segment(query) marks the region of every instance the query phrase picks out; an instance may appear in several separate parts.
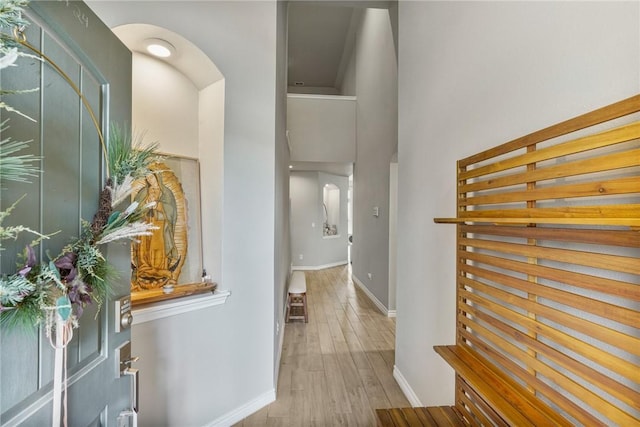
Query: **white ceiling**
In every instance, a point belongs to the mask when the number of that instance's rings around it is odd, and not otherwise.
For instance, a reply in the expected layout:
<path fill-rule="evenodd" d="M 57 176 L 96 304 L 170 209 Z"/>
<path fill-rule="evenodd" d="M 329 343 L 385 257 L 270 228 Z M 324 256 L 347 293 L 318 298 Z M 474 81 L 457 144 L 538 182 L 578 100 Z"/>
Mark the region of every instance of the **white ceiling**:
<path fill-rule="evenodd" d="M 298 87 L 295 82 L 304 83 L 304 88 L 312 90 L 295 90 L 297 92 L 325 94 L 329 93 L 338 94 L 342 81 L 343 74 L 355 43 L 355 33 L 361 11 L 366 8 L 387 8 L 396 0 L 386 1 L 353 0 L 347 1 L 313 0 L 289 1 L 288 30 L 288 83 L 290 87 Z"/>
<path fill-rule="evenodd" d="M 339 72 L 343 60 L 347 37 L 351 24 L 353 12 L 353 8 L 320 4 L 315 2 L 292 2 L 289 7 L 289 18 L 288 33 L 289 42 L 288 51 L 288 86 L 295 86 L 318 87 L 339 89 Z"/>

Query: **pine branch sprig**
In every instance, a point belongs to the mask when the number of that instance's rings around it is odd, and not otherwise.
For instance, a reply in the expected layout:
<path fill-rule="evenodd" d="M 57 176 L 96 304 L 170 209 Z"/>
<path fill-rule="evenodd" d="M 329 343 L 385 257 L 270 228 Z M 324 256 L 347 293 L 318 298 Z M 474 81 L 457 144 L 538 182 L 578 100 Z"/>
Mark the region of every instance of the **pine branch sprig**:
<path fill-rule="evenodd" d="M 23 232 L 27 232 L 32 234 L 38 236 L 35 240 L 31 242 L 32 246 L 40 242 L 41 240 L 49 238 L 50 235 L 44 235 L 38 232 L 27 227 L 21 225 L 4 227 L 2 223 L 10 214 L 14 210 L 17 205 L 26 195 L 24 195 L 10 206 L 10 207 L 3 211 L 0 211 L 0 252 L 2 249 L 2 240 L 11 239 L 16 240 L 19 234 Z"/>
<path fill-rule="evenodd" d="M 31 141 L 13 141 L 10 137 L 0 140 L 0 182 L 6 180 L 29 183 L 29 177 L 38 177 L 41 172 L 40 168 L 36 164 L 41 161 L 41 157 L 30 154 L 15 154 L 26 149 Z M 0 126 L 0 132 L 6 131 L 5 120 Z"/>
<path fill-rule="evenodd" d="M 21 15 L 28 3 L 28 0 L 2 0 L 0 3 L 0 27 L 11 29 L 14 27 L 21 27 L 27 25 L 28 23 Z"/>
<path fill-rule="evenodd" d="M 32 293 L 35 289 L 35 285 L 26 278 L 18 274 L 14 274 L 5 278 L 0 277 L 0 306 L 7 307 L 14 306 L 23 301 L 25 297 Z"/>
<path fill-rule="evenodd" d="M 125 128 L 124 130 L 116 125 L 112 125 L 111 130 L 107 155 L 110 169 L 110 177 L 116 182 L 123 182 L 127 176 L 131 176 L 134 180 L 147 175 L 150 173 L 149 166 L 154 162 L 163 158 L 154 151 L 159 147 L 157 142 L 147 144 L 143 142 L 145 132 L 136 135 L 133 140 L 129 131 Z"/>

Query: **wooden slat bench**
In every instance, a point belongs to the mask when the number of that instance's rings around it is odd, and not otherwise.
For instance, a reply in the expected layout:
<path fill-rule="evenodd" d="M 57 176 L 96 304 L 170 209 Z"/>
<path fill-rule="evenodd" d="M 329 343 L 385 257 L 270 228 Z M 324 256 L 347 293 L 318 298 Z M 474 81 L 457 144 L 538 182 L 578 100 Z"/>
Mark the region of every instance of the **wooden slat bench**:
<path fill-rule="evenodd" d="M 435 350 L 456 370 L 459 384 L 468 390 L 481 390 L 483 397 L 478 402 L 478 396 L 469 394 L 466 400 L 468 405 L 475 399 L 476 403 L 471 406 L 483 405 L 481 418 L 476 412 L 476 418 L 482 419 L 482 424 L 489 425 L 493 424 L 502 425 L 504 420 L 508 420 L 508 425 L 527 426 L 543 426 L 547 425 L 570 426 L 569 422 L 502 371 L 498 369 L 468 346 L 436 346 Z"/>
<path fill-rule="evenodd" d="M 457 225 L 457 332 L 455 345 L 436 346 L 434 350 L 456 370 L 455 411 L 467 426 L 543 426 L 550 425 L 623 426 L 640 425 L 640 94 L 458 161 L 456 218 L 435 218 L 436 222 Z M 401 418 L 402 410 L 388 410 L 378 415 L 394 421 Z M 386 425 L 423 425 L 404 417 L 407 424 L 381 424 Z"/>
<path fill-rule="evenodd" d="M 464 426 L 466 425 L 462 418 L 454 407 L 448 406 L 442 406 L 440 407 L 414 408 L 401 408 L 377 409 L 376 412 L 378 419 L 378 427 L 415 427 L 458 426 Z"/>

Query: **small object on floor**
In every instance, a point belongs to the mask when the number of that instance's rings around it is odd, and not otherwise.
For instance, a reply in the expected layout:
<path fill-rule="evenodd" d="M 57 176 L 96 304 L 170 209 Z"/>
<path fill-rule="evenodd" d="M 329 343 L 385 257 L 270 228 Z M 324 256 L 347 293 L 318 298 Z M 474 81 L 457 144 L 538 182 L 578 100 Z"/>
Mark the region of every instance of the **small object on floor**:
<path fill-rule="evenodd" d="M 302 271 L 294 271 L 292 274 L 290 284 L 289 283 L 287 306 L 285 321 L 294 320 L 304 320 L 306 324 L 308 321 L 308 317 L 306 295 L 306 282 L 305 273 Z M 301 310 L 302 314 L 297 313 Z M 291 311 L 295 311 L 294 315 Z"/>

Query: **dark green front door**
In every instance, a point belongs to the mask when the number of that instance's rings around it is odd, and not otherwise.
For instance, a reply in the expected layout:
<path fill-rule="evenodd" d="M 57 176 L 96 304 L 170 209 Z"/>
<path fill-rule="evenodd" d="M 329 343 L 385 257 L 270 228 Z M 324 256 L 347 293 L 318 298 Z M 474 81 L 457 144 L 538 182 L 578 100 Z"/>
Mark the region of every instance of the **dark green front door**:
<path fill-rule="evenodd" d="M 39 88 L 38 92 L 7 97 L 3 100 L 34 118 L 35 123 L 2 111 L 2 120 L 9 118 L 9 128 L 1 137 L 11 136 L 15 140 L 32 140 L 28 151 L 42 157 L 42 175 L 28 183 L 1 183 L 0 210 L 4 210 L 20 197 L 26 194 L 3 225 L 21 224 L 46 234 L 60 232 L 40 244 L 37 251 L 41 260 L 46 260 L 47 252 L 55 256 L 71 238 L 79 235 L 81 219 L 91 220 L 97 208 L 98 195 L 104 184 L 104 160 L 96 129 L 86 108 L 72 88 L 49 64 L 22 58 L 16 67 L 4 68 L 0 73 L 2 88 Z M 131 54 L 84 3 L 75 1 L 32 1 L 27 11 L 27 17 L 32 23 L 26 31 L 28 41 L 43 52 L 64 71 L 81 90 L 95 113 L 102 132 L 107 135 L 110 122 L 131 124 Z M 107 426 L 128 425 L 129 421 L 116 423 L 120 412 L 131 408 L 131 377 L 119 378 L 114 357 L 116 349 L 131 338 L 129 330 L 115 333 L 114 299 L 129 294 L 129 245 L 113 244 L 105 250 L 109 260 L 120 272 L 120 278 L 111 284 L 112 296 L 98 313 L 93 305 L 85 311 L 68 347 L 68 426 Z M 0 425 L 48 426 L 52 424 L 54 352 L 42 331 L 30 336 L 4 328 L 0 333 Z M 0 259 L 0 274 L 8 274 L 15 270 L 16 255 L 33 237 L 26 235 L 16 241 L 6 243 Z"/>

